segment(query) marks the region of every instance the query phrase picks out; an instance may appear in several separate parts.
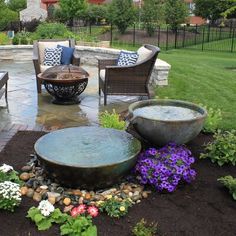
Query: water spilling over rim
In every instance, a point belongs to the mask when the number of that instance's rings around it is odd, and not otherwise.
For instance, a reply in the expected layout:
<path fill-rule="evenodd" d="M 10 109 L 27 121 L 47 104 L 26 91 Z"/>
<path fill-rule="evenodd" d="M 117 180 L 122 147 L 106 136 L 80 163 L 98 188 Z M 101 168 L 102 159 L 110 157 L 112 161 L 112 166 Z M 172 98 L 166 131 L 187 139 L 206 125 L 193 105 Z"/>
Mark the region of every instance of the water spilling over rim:
<path fill-rule="evenodd" d="M 183 122 L 196 120 L 200 120 L 204 119 L 207 115 L 207 111 L 203 108 L 193 103 L 179 100 L 167 99 L 152 99 L 148 100 L 140 101 L 132 103 L 129 107 L 129 113 L 133 119 L 140 117 L 140 118 L 148 120 L 152 120 L 162 122 L 168 123 L 177 122 Z M 148 118 L 144 116 L 139 115 L 135 115 L 134 112 L 137 108 L 138 109 L 145 107 L 149 107 L 147 106 L 169 106 L 185 108 L 198 112 L 200 114 L 196 117 L 195 117 L 187 119 L 183 118 L 184 119 L 167 119 L 153 118 Z"/>

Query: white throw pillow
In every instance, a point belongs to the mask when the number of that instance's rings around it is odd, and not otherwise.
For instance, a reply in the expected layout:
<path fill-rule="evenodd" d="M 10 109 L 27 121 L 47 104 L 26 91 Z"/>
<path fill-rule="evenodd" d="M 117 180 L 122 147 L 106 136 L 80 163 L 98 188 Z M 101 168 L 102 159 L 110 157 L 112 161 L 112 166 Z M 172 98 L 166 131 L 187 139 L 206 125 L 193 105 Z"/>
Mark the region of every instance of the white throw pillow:
<path fill-rule="evenodd" d="M 137 62 L 140 62 L 144 60 L 149 57 L 152 53 L 152 52 L 153 51 L 149 50 L 143 46 L 139 48 L 137 52 L 138 56 L 138 58 Z"/>
<path fill-rule="evenodd" d="M 44 59 L 44 65 L 47 66 L 53 66 L 60 65 L 61 63 L 62 48 L 45 48 Z"/>

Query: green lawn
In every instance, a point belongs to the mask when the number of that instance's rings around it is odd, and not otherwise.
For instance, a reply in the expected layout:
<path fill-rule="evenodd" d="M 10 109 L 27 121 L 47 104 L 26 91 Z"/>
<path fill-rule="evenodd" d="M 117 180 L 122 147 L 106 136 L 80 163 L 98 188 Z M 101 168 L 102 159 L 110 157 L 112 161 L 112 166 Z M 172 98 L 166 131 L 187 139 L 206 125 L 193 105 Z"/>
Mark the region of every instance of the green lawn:
<path fill-rule="evenodd" d="M 173 51 L 161 52 L 158 57 L 168 62 L 172 67 L 169 76 L 169 86 L 157 88 L 156 95 L 160 98 L 168 98 L 185 100 L 206 105 L 215 108 L 220 108 L 223 113 L 223 120 L 221 123 L 221 129 L 236 129 L 236 57 L 235 53 L 210 52 L 206 52 L 187 50 L 171 50 Z M 235 70 L 226 69 L 230 67 L 235 67 Z"/>

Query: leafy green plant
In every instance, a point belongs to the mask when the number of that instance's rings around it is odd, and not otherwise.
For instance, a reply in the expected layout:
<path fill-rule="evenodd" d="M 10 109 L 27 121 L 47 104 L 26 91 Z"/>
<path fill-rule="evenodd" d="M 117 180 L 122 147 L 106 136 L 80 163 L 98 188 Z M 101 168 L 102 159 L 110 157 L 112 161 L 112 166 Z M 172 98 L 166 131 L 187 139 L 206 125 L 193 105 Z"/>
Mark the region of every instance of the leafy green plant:
<path fill-rule="evenodd" d="M 128 209 L 131 205 L 132 204 L 130 200 L 128 199 L 122 200 L 124 201 L 119 201 L 113 197 L 110 198 L 103 202 L 99 205 L 99 209 L 103 212 L 106 212 L 109 216 L 118 218 L 127 214 L 128 213 Z"/>
<path fill-rule="evenodd" d="M 214 109 L 210 107 L 208 109 L 207 106 L 203 106 L 201 103 L 200 106 L 204 107 L 207 111 L 207 118 L 204 124 L 203 131 L 203 132 L 208 133 L 215 133 L 216 131 L 219 127 L 219 125 L 222 119 L 222 113 L 220 109 Z"/>
<path fill-rule="evenodd" d="M 210 158 L 213 163 L 215 163 L 215 162 L 220 166 L 230 163 L 235 166 L 236 160 L 236 130 L 229 131 L 223 132 L 219 129 L 218 132 L 214 134 L 214 141 L 210 143 L 207 144 L 205 148 L 206 153 L 200 155 L 200 158 Z"/>
<path fill-rule="evenodd" d="M 99 118 L 100 123 L 102 127 L 107 128 L 112 128 L 120 130 L 125 130 L 126 126 L 126 125 L 125 121 L 121 121 L 120 118 L 119 113 L 118 115 L 114 109 L 113 109 L 112 113 L 110 113 L 107 111 L 100 113 Z"/>
<path fill-rule="evenodd" d="M 43 38 L 41 39 L 50 38 L 61 38 L 73 36 L 73 33 L 68 30 L 64 24 L 56 23 L 43 23 L 38 26 L 36 31 L 35 34 L 35 38 Z"/>
<path fill-rule="evenodd" d="M 87 236 L 97 236 L 97 229 L 95 225 L 93 225 L 92 220 L 90 216 L 82 216 L 78 215 L 76 218 L 69 216 L 68 215 L 67 222 L 60 227 L 61 235 L 78 236 L 76 235 Z"/>
<path fill-rule="evenodd" d="M 236 200 L 236 178 L 234 178 L 231 176 L 224 176 L 226 177 L 222 177 L 217 180 L 221 183 L 225 185 L 224 186 L 228 188 L 230 193 L 231 194 L 232 194 L 233 199 Z"/>
<path fill-rule="evenodd" d="M 21 199 L 20 186 L 19 184 L 11 182 L 12 181 L 5 181 L 0 183 L 0 209 L 8 210 L 13 212 L 16 206 L 17 206 L 21 203 Z"/>
<path fill-rule="evenodd" d="M 133 235 L 138 236 L 152 236 L 156 235 L 157 231 L 157 224 L 152 224 L 154 223 L 149 224 L 142 218 L 134 227 L 132 231 Z"/>
<path fill-rule="evenodd" d="M 5 45 L 9 44 L 9 40 L 8 36 L 4 33 L 0 33 L 0 45 Z"/>
<path fill-rule="evenodd" d="M 61 212 L 59 208 L 55 209 L 54 210 L 54 206 L 51 210 L 48 206 L 43 208 L 45 210 L 34 207 L 32 207 L 30 208 L 26 217 L 30 218 L 36 224 L 38 228 L 38 230 L 45 230 L 49 229 L 52 225 L 52 223 L 56 223 L 61 224 L 65 222 L 67 220 L 68 216 L 68 215 Z M 43 202 L 42 200 L 41 202 Z"/>

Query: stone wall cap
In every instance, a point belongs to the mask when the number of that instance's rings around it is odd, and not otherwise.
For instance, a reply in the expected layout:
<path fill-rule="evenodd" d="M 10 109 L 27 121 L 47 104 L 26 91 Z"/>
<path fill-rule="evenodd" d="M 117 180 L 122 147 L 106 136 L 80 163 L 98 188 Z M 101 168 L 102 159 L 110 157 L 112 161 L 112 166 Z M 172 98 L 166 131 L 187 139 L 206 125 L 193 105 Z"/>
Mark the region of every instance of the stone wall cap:
<path fill-rule="evenodd" d="M 33 45 L 0 45 L 0 49 L 32 49 L 33 47 Z"/>

